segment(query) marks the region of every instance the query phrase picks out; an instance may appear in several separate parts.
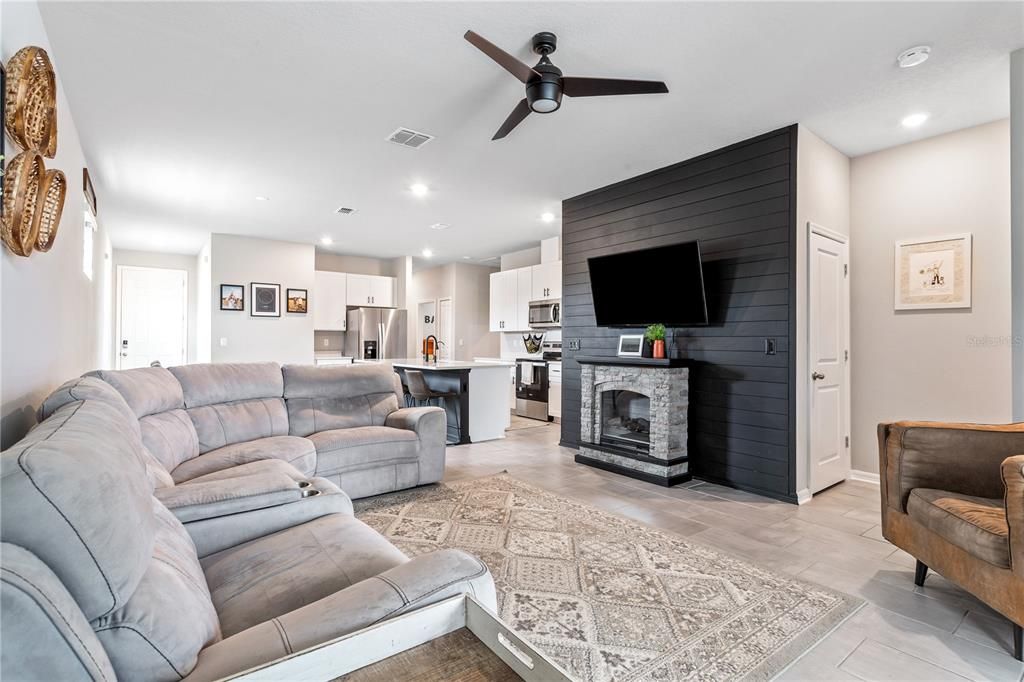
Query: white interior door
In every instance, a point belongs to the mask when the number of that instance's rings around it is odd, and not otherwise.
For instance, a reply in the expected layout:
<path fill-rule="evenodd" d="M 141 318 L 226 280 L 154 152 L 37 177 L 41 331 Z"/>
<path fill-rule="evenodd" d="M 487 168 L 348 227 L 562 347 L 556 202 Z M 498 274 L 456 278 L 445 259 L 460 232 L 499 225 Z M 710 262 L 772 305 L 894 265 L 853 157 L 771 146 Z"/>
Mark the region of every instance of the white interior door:
<path fill-rule="evenodd" d="M 117 273 L 117 368 L 124 369 L 148 366 L 158 360 L 164 367 L 187 363 L 187 302 L 188 292 L 187 271 L 181 270 L 127 266 L 119 266 Z"/>
<path fill-rule="evenodd" d="M 808 352 L 810 376 L 805 379 L 809 381 L 810 437 L 810 489 L 813 493 L 846 479 L 850 471 L 849 425 L 850 413 L 848 349 L 849 325 L 848 244 L 815 231 L 813 227 L 809 235 Z"/>
<path fill-rule="evenodd" d="M 452 355 L 451 351 L 452 347 L 453 328 L 452 317 L 452 298 L 441 298 L 438 303 L 437 326 L 438 333 L 437 334 L 438 338 L 441 343 L 438 352 L 438 358 L 444 360 L 451 359 Z"/>
<path fill-rule="evenodd" d="M 437 304 L 435 300 L 425 300 L 419 302 L 418 307 L 417 332 L 418 336 L 418 349 L 421 354 L 423 351 L 423 342 L 429 334 L 437 337 L 437 321 L 436 317 L 437 309 Z"/>

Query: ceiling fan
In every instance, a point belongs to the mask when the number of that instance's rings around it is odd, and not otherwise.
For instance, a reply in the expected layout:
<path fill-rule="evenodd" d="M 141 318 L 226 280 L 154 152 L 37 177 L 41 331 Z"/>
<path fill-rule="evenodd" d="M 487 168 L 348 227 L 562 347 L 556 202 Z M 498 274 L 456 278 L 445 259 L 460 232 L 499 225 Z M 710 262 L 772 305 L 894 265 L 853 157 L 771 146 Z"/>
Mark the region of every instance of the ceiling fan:
<path fill-rule="evenodd" d="M 540 32 L 532 37 L 532 51 L 541 56 L 537 64 L 532 68 L 471 30 L 465 33 L 464 38 L 526 85 L 526 97 L 520 101 L 495 134 L 491 140 L 503 139 L 532 112 L 541 113 L 552 113 L 560 107 L 562 96 L 579 97 L 640 94 L 656 94 L 669 93 L 665 82 L 563 76 L 562 71 L 551 62 L 548 56 L 556 50 L 556 35 L 550 32 Z"/>

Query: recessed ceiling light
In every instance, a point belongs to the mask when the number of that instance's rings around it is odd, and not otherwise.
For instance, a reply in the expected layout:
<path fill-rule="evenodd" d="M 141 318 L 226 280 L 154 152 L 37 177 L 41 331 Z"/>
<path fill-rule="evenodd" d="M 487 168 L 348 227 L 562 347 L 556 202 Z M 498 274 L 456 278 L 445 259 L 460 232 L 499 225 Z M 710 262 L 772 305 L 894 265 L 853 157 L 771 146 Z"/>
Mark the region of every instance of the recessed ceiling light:
<path fill-rule="evenodd" d="M 420 183 L 415 183 L 409 188 L 413 195 L 417 197 L 425 197 L 429 193 L 429 189 L 427 185 Z"/>
<path fill-rule="evenodd" d="M 899 54 L 897 58 L 897 62 L 900 68 L 910 68 L 921 64 L 929 58 L 931 49 L 928 45 L 919 45 L 908 49 Z"/>
<path fill-rule="evenodd" d="M 471 256 L 462 256 L 462 259 L 466 259 L 467 260 L 471 259 Z"/>
<path fill-rule="evenodd" d="M 333 244 L 333 240 L 330 236 L 325 236 L 320 239 L 321 244 L 325 245 L 329 245 Z"/>
<path fill-rule="evenodd" d="M 930 114 L 921 112 L 908 115 L 901 120 L 902 126 L 906 128 L 915 128 L 920 126 L 928 120 Z"/>
<path fill-rule="evenodd" d="M 443 230 L 447 229 L 451 226 L 444 223 L 435 223 L 431 225 L 430 224 L 430 228 L 434 230 Z"/>
<path fill-rule="evenodd" d="M 546 212 L 541 214 L 540 218 L 543 222 L 548 223 L 552 223 L 555 219 L 555 215 L 550 212 Z"/>
<path fill-rule="evenodd" d="M 422 252 L 422 256 L 425 258 L 431 258 L 433 254 L 432 250 L 428 248 L 424 248 Z"/>
<path fill-rule="evenodd" d="M 270 199 L 269 197 L 260 195 L 261 196 L 256 196 L 255 199 L 257 201 L 269 201 Z"/>

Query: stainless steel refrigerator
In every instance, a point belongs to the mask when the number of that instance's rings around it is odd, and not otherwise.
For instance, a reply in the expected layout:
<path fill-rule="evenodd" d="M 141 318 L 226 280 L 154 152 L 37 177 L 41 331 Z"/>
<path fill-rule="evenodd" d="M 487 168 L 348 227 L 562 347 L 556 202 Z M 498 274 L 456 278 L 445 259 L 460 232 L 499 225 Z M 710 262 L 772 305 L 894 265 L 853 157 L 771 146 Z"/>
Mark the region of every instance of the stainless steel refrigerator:
<path fill-rule="evenodd" d="M 407 338 L 407 311 L 393 308 L 355 308 L 347 312 L 347 329 L 345 337 L 345 354 L 357 359 L 397 359 L 406 357 L 408 353 Z"/>

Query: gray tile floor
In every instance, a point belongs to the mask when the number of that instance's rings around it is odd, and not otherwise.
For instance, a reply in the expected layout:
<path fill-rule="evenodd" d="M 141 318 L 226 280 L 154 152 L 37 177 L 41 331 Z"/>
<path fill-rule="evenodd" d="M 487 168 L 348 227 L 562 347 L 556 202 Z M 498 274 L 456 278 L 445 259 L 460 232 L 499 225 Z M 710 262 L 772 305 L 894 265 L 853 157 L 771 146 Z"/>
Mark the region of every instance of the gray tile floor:
<path fill-rule="evenodd" d="M 503 440 L 448 448 L 446 481 L 476 478 L 507 470 L 512 475 L 561 495 L 709 544 L 765 567 L 785 572 L 863 598 L 868 604 L 811 649 L 779 677 L 784 680 L 1023 680 L 1024 665 L 1012 659 L 1009 622 L 962 590 L 932 572 L 921 589 L 913 584 L 914 559 L 881 538 L 878 486 L 848 481 L 815 496 L 811 502 L 800 507 L 698 480 L 668 489 L 574 463 L 572 450 L 558 447 L 559 426 L 534 422 L 536 426 L 514 417 L 516 428 Z"/>

